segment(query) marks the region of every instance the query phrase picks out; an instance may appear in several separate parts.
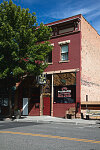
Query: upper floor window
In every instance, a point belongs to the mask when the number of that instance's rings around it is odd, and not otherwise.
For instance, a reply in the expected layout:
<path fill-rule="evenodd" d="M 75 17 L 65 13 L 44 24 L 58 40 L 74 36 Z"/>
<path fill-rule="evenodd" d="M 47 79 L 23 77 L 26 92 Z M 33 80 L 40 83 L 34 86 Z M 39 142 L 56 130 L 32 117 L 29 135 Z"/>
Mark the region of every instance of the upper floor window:
<path fill-rule="evenodd" d="M 53 51 L 49 52 L 46 58 L 46 62 L 49 64 L 52 64 L 52 52 Z M 50 44 L 50 45 L 54 47 L 54 43 Z"/>
<path fill-rule="evenodd" d="M 61 34 L 74 31 L 74 27 L 69 27 L 65 28 L 59 29 L 59 34 Z"/>
<path fill-rule="evenodd" d="M 68 45 L 62 45 L 61 48 L 61 61 L 67 61 L 68 59 Z"/>
<path fill-rule="evenodd" d="M 68 58 L 69 48 L 68 44 L 70 43 L 70 40 L 65 40 L 67 41 L 62 41 L 57 43 L 60 45 L 61 49 L 61 61 L 68 61 Z"/>
<path fill-rule="evenodd" d="M 46 62 L 48 63 L 52 63 L 52 52 L 53 51 L 49 52 L 48 56 L 46 58 Z"/>

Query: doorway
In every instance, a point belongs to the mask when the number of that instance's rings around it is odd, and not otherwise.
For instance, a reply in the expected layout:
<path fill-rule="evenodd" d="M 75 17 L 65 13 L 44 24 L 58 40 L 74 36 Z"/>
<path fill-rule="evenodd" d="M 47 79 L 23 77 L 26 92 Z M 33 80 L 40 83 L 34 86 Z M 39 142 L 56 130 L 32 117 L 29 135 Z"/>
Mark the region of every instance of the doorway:
<path fill-rule="evenodd" d="M 49 117 L 51 113 L 50 112 L 50 97 L 44 97 L 43 100 L 43 115 L 49 115 Z"/>

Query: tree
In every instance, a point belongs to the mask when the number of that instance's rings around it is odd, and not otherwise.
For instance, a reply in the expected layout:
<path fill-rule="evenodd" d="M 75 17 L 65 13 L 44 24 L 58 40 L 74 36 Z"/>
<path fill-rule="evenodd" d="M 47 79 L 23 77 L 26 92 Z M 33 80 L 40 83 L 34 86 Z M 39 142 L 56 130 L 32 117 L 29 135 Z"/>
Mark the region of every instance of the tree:
<path fill-rule="evenodd" d="M 45 59 L 48 54 L 52 49 L 48 41 L 50 38 L 51 32 L 51 28 L 45 26 L 41 23 L 39 27 L 36 21 L 36 17 L 35 13 L 29 13 L 29 9 L 21 9 L 21 7 L 16 5 L 10 0 L 9 1 L 4 1 L 4 2 L 0 4 L 0 79 L 8 79 L 9 83 L 9 91 L 10 91 L 13 85 L 24 76 L 29 76 L 31 75 L 36 76 L 42 73 L 47 66 L 46 62 L 45 64 Z M 13 83 L 10 81 L 14 81 Z M 10 102 L 10 97 L 9 100 Z"/>

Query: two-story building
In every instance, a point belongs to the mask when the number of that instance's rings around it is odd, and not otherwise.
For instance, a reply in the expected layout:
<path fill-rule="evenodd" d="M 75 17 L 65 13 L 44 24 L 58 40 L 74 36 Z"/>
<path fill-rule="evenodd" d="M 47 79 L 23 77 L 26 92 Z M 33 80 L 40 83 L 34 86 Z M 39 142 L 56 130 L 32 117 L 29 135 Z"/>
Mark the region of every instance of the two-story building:
<path fill-rule="evenodd" d="M 22 115 L 29 115 L 33 116 L 40 115 L 49 115 L 59 117 L 65 117 L 65 113 L 69 108 L 74 107 L 76 111 L 76 117 L 80 117 L 81 109 L 86 109 L 87 106 L 89 110 L 90 109 L 100 109 L 100 75 L 99 71 L 100 61 L 99 62 L 100 56 L 100 36 L 94 28 L 86 21 L 84 17 L 80 14 L 72 17 L 50 23 L 46 25 L 52 28 L 52 36 L 50 42 L 53 47 L 52 51 L 49 55 L 46 61 L 48 62 L 48 67 L 45 69 L 43 74 L 46 75 L 46 84 L 42 86 L 37 85 L 34 87 L 35 83 L 34 82 L 34 78 L 31 77 L 25 80 L 20 85 L 18 89 L 16 98 L 15 102 L 15 106 L 18 106 L 18 109 L 22 110 Z"/>

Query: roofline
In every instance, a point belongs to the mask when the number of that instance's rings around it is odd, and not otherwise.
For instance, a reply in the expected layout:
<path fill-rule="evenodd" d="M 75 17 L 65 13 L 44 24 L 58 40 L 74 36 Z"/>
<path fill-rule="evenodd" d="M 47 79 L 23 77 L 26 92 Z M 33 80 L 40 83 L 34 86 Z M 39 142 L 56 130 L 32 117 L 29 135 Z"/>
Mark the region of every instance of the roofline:
<path fill-rule="evenodd" d="M 81 14 L 79 14 L 74 16 L 73 16 L 63 19 L 52 22 L 45 24 L 45 26 L 51 26 L 56 25 L 62 23 L 71 21 L 77 19 L 81 20 Z"/>
<path fill-rule="evenodd" d="M 61 22 L 60 22 L 53 24 L 47 26 L 51 26 L 63 23 L 72 21 L 73 20 L 77 19 L 81 20 L 82 19 L 78 17 L 76 18 L 75 18 L 68 20 Z"/>
<path fill-rule="evenodd" d="M 83 19 L 94 29 L 99 36 L 100 38 L 100 35 L 96 29 L 87 21 L 83 15 L 82 14 Z"/>

